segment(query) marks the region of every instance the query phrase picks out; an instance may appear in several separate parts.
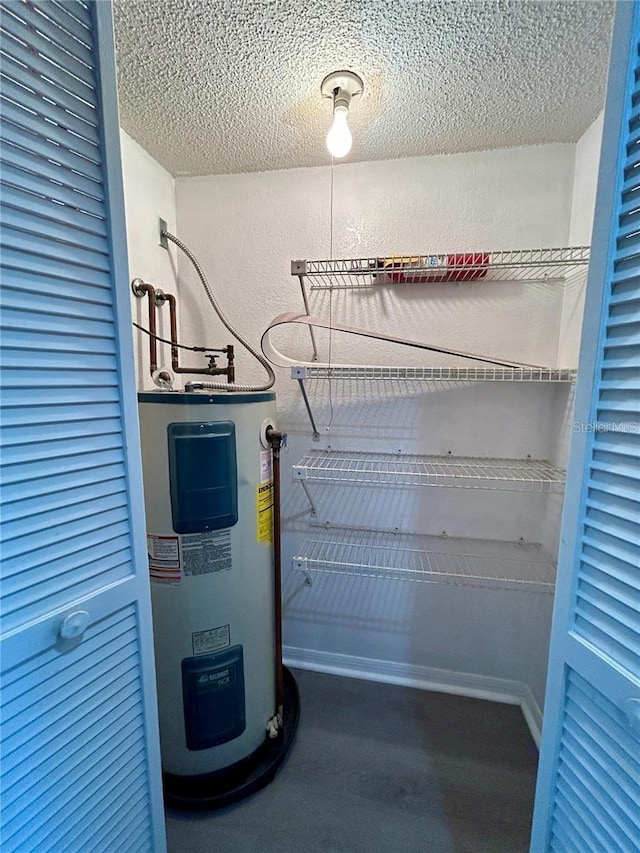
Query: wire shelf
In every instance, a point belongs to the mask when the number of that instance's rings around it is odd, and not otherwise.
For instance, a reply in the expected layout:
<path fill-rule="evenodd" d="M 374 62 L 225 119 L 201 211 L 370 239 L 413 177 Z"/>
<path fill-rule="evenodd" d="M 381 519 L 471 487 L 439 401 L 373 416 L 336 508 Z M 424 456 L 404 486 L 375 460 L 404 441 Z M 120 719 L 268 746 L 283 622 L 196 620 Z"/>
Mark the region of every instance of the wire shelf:
<path fill-rule="evenodd" d="M 577 370 L 566 368 L 519 368 L 497 367 L 405 367 L 383 366 L 292 366 L 292 379 L 329 379 L 378 381 L 401 380 L 426 381 L 521 382 L 539 382 L 570 383 L 575 382 Z"/>
<path fill-rule="evenodd" d="M 512 282 L 533 281 L 563 281 L 579 275 L 586 270 L 589 260 L 590 246 L 482 252 L 445 253 L 353 259 L 291 261 L 292 275 L 309 278 L 311 290 L 332 289 L 346 289 L 384 286 L 473 281 L 489 282 L 506 281 Z"/>
<path fill-rule="evenodd" d="M 293 468 L 293 478 L 310 482 L 366 484 L 406 486 L 431 486 L 553 493 L 562 493 L 565 479 L 565 472 L 552 466 L 548 461 L 529 459 L 525 460 L 376 453 L 317 450 L 305 456 Z"/>
<path fill-rule="evenodd" d="M 304 540 L 292 561 L 292 569 L 304 572 L 319 572 L 426 583 L 548 593 L 553 593 L 555 581 L 555 566 L 546 556 L 539 544 L 456 538 L 445 538 L 431 535 L 397 534 L 378 531 L 350 531 L 334 528 L 321 530 Z"/>

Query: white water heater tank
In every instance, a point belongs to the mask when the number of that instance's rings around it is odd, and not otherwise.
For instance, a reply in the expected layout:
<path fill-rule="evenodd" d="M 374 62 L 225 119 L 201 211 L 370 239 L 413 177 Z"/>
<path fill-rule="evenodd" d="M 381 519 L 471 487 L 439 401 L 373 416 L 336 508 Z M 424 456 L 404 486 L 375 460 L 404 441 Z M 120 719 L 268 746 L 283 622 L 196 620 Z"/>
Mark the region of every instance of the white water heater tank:
<path fill-rule="evenodd" d="M 275 683 L 273 542 L 272 511 L 273 500 L 272 453 L 264 437 L 267 426 L 275 426 L 275 393 L 165 392 L 139 393 L 139 403 L 150 575 L 151 583 L 162 759 L 165 782 L 176 788 L 182 779 L 201 777 L 244 765 L 265 743 L 267 723 L 276 713 Z"/>

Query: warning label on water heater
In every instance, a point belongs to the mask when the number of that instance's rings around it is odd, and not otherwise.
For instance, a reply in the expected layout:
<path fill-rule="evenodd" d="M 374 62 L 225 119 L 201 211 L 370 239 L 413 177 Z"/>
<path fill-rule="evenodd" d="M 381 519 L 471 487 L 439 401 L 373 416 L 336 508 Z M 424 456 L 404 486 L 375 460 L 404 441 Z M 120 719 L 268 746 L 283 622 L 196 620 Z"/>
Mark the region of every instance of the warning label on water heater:
<path fill-rule="evenodd" d="M 230 626 L 227 624 L 211 629 L 192 633 L 192 646 L 194 655 L 213 652 L 230 645 Z"/>
<path fill-rule="evenodd" d="M 261 484 L 271 481 L 273 477 L 272 470 L 272 453 L 271 449 L 260 452 L 260 480 Z"/>
<path fill-rule="evenodd" d="M 232 566 L 231 541 L 231 530 L 227 529 L 190 534 L 180 535 L 180 544 L 182 569 L 185 576 L 192 576 L 231 570 Z"/>
<path fill-rule="evenodd" d="M 179 541 L 178 536 L 147 535 L 147 546 L 149 565 L 150 579 L 156 583 L 180 584 L 181 578 L 179 551 Z"/>
<path fill-rule="evenodd" d="M 257 525 L 257 541 L 271 544 L 273 540 L 273 482 L 268 482 L 256 487 L 256 503 Z"/>

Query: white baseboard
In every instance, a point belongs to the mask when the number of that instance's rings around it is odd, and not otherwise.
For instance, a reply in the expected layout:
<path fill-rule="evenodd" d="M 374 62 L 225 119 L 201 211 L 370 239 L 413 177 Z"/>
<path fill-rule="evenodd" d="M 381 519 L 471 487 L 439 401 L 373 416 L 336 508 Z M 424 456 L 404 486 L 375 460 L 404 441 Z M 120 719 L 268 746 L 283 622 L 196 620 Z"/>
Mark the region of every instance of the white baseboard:
<path fill-rule="evenodd" d="M 521 682 L 468 673 L 464 673 L 422 666 L 291 647 L 284 647 L 284 663 L 291 667 L 337 675 L 477 698 L 520 706 L 535 743 L 539 747 L 542 721 L 541 711 L 528 685 Z"/>

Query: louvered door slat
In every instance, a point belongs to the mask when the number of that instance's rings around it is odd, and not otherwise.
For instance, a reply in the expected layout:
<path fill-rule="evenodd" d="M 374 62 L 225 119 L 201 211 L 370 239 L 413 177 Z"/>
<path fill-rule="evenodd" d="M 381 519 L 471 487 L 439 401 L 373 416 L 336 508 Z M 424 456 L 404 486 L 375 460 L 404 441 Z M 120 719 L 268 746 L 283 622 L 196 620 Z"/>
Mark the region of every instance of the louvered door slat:
<path fill-rule="evenodd" d="M 571 803 L 563 796 L 562 792 L 558 790 L 555 803 L 557 818 L 552 831 L 549 850 L 565 853 L 583 853 L 588 847 L 589 841 L 585 835 L 586 827 L 583 829 L 584 822 L 576 812 Z M 571 827 L 571 837 L 565 827 Z M 577 846 L 576 838 L 580 841 L 580 846 Z M 593 838 L 593 834 L 589 837 Z"/>
<path fill-rule="evenodd" d="M 100 756 L 96 763 L 92 764 L 87 781 L 93 782 L 95 777 L 101 777 L 111 762 L 120 763 L 126 755 L 131 735 L 135 733 L 140 725 L 136 712 L 134 699 L 124 713 L 120 711 L 120 724 L 118 733 L 104 732 L 90 742 L 84 742 L 68 757 L 68 766 L 69 774 L 64 773 L 58 761 L 45 775 L 45 784 L 38 783 L 38 776 L 31 774 L 32 783 L 30 787 L 20 791 L 20 795 L 3 808 L 3 820 L 7 830 L 11 830 L 12 821 L 18 824 L 20 819 L 22 798 L 36 796 L 38 803 L 38 814 L 45 818 L 47 810 L 54 806 L 57 795 L 64 796 L 65 791 L 73 786 L 73 782 L 68 775 L 82 770 L 90 760 Z"/>
<path fill-rule="evenodd" d="M 124 456 L 121 445 L 111 437 L 103 437 L 98 449 L 95 443 L 85 448 L 77 447 L 72 451 L 65 447 L 66 453 L 43 456 L 34 459 L 35 453 L 20 464 L 9 466 L 3 471 L 3 490 L 7 490 L 8 494 L 21 494 L 28 490 L 32 493 L 34 489 L 41 488 L 46 494 L 50 481 L 55 491 L 55 483 L 64 479 L 65 486 L 68 486 L 68 474 L 78 475 L 78 482 L 84 485 L 86 476 L 92 477 L 95 471 L 95 479 L 99 479 L 102 466 L 124 463 Z"/>
<path fill-rule="evenodd" d="M 619 498 L 619 509 L 616 516 L 629 522 L 634 522 L 640 510 L 640 499 L 634 493 L 632 484 L 626 491 L 617 484 L 613 478 L 609 476 L 606 483 L 606 488 L 601 488 L 595 479 L 591 479 L 589 497 L 586 505 L 588 510 L 592 509 L 602 512 L 608 512 L 608 494 L 612 494 Z"/>
<path fill-rule="evenodd" d="M 37 52 L 39 56 L 45 57 L 49 64 L 54 66 L 65 77 L 73 78 L 73 84 L 70 80 L 68 84 L 77 88 L 78 84 L 85 89 L 85 97 L 93 99 L 92 93 L 96 85 L 94 70 L 55 42 L 45 37 L 33 26 L 29 26 L 25 18 L 34 17 L 29 14 L 27 3 L 18 2 L 5 5 L 2 10 L 1 22 L 3 35 L 16 40 L 24 44 L 28 43 L 31 50 Z M 66 38 L 63 31 L 62 36 Z M 82 46 L 83 51 L 87 49 Z"/>
<path fill-rule="evenodd" d="M 147 831 L 146 827 L 140 827 L 137 817 L 137 800 L 130 800 L 123 811 L 117 828 L 108 827 L 110 831 L 103 830 L 105 841 L 109 848 L 127 853 L 139 853 L 144 841 L 144 836 Z"/>
<path fill-rule="evenodd" d="M 70 188 L 75 192 L 99 199 L 102 194 L 101 186 L 93 179 L 78 173 L 65 164 L 45 158 L 32 151 L 5 141 L 1 150 L 1 164 L 25 171 L 39 177 L 45 177 L 61 187 Z"/>
<path fill-rule="evenodd" d="M 59 314 L 46 314 L 42 311 L 38 317 L 32 313 L 28 314 L 24 311 L 16 311 L 9 308 L 3 311 L 1 320 L 3 333 L 5 329 L 20 331 L 22 329 L 26 334 L 33 333 L 37 336 L 39 329 L 44 336 L 48 335 L 73 336 L 80 338 L 101 338 L 106 341 L 112 342 L 114 340 L 113 325 L 109 323 L 100 323 L 89 317 L 83 326 L 78 326 L 83 317 L 69 317 Z M 91 346 L 89 341 L 86 346 Z"/>
<path fill-rule="evenodd" d="M 139 853 L 145 837 L 148 832 L 148 827 L 143 824 L 136 824 L 135 819 L 131 815 L 139 810 L 139 806 L 143 793 L 134 789 L 124 803 L 120 809 L 117 831 L 103 814 L 96 815 L 94 826 L 94 831 L 104 837 L 106 842 L 110 838 L 114 838 L 114 842 L 107 842 L 113 845 L 110 849 L 116 849 L 125 853 Z"/>
<path fill-rule="evenodd" d="M 90 394 L 90 390 L 85 388 L 86 382 L 77 381 L 71 386 L 68 380 L 73 378 L 73 371 L 85 370 L 90 378 L 94 395 L 98 395 L 97 400 L 111 399 L 103 397 L 100 389 L 110 386 L 114 387 L 111 373 L 105 373 L 105 369 L 111 360 L 115 365 L 115 355 L 110 352 L 113 347 L 113 341 L 107 338 L 97 338 L 93 341 L 86 337 L 87 347 L 95 346 L 96 352 L 83 352 L 81 345 L 68 352 L 53 352 L 44 364 L 42 354 L 35 347 L 31 350 L 16 350 L 12 348 L 5 351 L 4 367 L 7 371 L 7 393 L 4 399 L 6 408 L 11 408 L 14 402 L 20 395 L 21 390 L 19 385 L 15 386 L 12 381 L 12 371 L 37 371 L 70 372 L 67 378 L 66 391 L 48 384 L 46 388 L 36 388 L 28 395 L 27 402 L 42 400 L 48 405 L 52 404 L 54 399 L 58 402 L 62 403 L 84 393 Z M 111 381 L 102 382 L 98 379 L 103 374 L 111 377 Z M 25 401 L 24 389 L 21 400 Z M 87 401 L 92 402 L 90 395 Z"/>
<path fill-rule="evenodd" d="M 22 666 L 12 669 L 5 678 L 2 689 L 7 691 L 3 698 L 10 707 L 4 720 L 11 721 L 14 711 L 19 717 L 29 702 L 28 694 L 36 695 L 38 691 L 42 691 L 42 684 L 48 682 L 50 689 L 46 695 L 57 694 L 58 702 L 64 702 L 77 690 L 100 688 L 99 682 L 95 682 L 88 688 L 77 678 L 78 674 L 90 672 L 94 665 L 98 665 L 115 653 L 125 644 L 135 624 L 130 608 L 125 607 L 96 622 L 87 633 L 83 642 L 82 654 L 78 654 L 69 666 L 60 668 L 58 655 L 52 647 L 42 653 L 37 663 L 30 668 Z"/>
<path fill-rule="evenodd" d="M 47 194 L 55 203 L 64 204 L 92 215 L 99 216 L 103 210 L 103 203 L 93 195 L 89 196 L 82 192 L 43 179 L 33 172 L 20 168 L 7 159 L 8 155 L 5 146 L 2 150 L 2 181 L 10 186 L 19 187 L 34 193 L 42 195 Z"/>
<path fill-rule="evenodd" d="M 49 133 L 45 136 L 33 133 L 26 134 L 23 127 L 8 120 L 5 113 L 0 120 L 0 138 L 3 144 L 12 146 L 24 156 L 25 151 L 30 154 L 58 164 L 58 168 L 71 169 L 84 179 L 83 183 L 89 180 L 99 184 L 101 178 L 100 165 L 77 152 L 75 144 L 71 150 L 58 142 L 54 142 L 51 137 L 56 135 L 60 141 L 65 138 L 58 122 L 58 130 L 55 134 Z M 3 78 L 2 83 L 2 92 L 4 96 L 19 97 L 25 91 Z M 6 159 L 16 165 L 20 165 L 11 154 L 17 152 L 6 152 Z M 22 168 L 28 168 L 29 159 L 25 158 L 22 163 L 28 164 Z M 86 188 L 91 192 L 91 184 L 85 183 Z M 77 122 L 78 129 L 82 128 L 80 121 Z M 70 183 L 68 177 L 66 183 Z"/>
<path fill-rule="evenodd" d="M 98 406 L 107 404 L 112 405 L 118 403 L 118 394 L 116 388 L 98 388 L 82 389 L 75 387 L 64 390 L 46 387 L 35 389 L 33 394 L 29 398 L 29 411 L 36 415 L 37 411 L 45 410 L 45 414 L 59 407 L 63 411 L 68 407 L 89 403 Z M 3 398 L 4 411 L 10 413 L 21 408 L 21 399 L 24 404 L 24 392 L 21 396 L 16 389 L 9 389 Z"/>
<path fill-rule="evenodd" d="M 109 248 L 105 237 L 92 234 L 86 230 L 71 231 L 67 226 L 38 215 L 30 203 L 28 210 L 16 208 L 7 204 L 5 199 L 3 220 L 4 226 L 16 230 L 21 229 L 26 238 L 41 237 L 55 241 L 63 248 L 69 247 L 108 256 Z"/>
<path fill-rule="evenodd" d="M 599 497 L 601 492 L 610 493 L 621 499 L 621 504 L 624 508 L 625 503 L 628 503 L 632 521 L 635 510 L 635 505 L 638 501 L 634 486 L 626 477 L 620 476 L 609 470 L 603 472 L 594 468 L 592 472 L 592 477 L 590 481 L 589 503 L 604 509 L 604 505 L 599 503 Z"/>
<path fill-rule="evenodd" d="M 23 501 L 44 500 L 59 493 L 64 501 L 64 493 L 103 482 L 121 481 L 126 492 L 126 474 L 120 453 L 119 457 L 114 455 L 108 460 L 104 460 L 105 465 L 92 458 L 88 461 L 82 457 L 68 457 L 55 474 L 50 467 L 43 476 L 36 468 L 33 477 L 27 478 L 21 476 L 16 480 L 4 479 L 1 500 L 3 511 L 11 513 L 13 505 L 20 505 Z M 74 488 L 68 489 L 68 474 L 75 469 Z"/>
<path fill-rule="evenodd" d="M 603 727 L 597 714 L 589 713 L 581 706 L 582 697 L 578 696 L 576 701 L 569 702 L 572 721 L 573 725 L 582 732 L 581 742 L 589 743 L 591 749 L 597 752 L 604 762 L 607 755 L 615 755 L 616 761 L 613 770 L 617 777 L 619 784 L 623 785 L 626 777 L 632 776 L 640 771 L 640 765 L 633 755 L 626 752 L 623 746 L 616 741 L 608 729 L 609 721 L 605 719 L 606 725 Z"/>
<path fill-rule="evenodd" d="M 49 199 L 26 191 L 22 188 L 3 184 L 0 176 L 0 204 L 9 210 L 9 215 L 13 215 L 13 210 L 25 213 L 30 216 L 37 216 L 63 226 L 62 239 L 67 242 L 72 243 L 84 234 L 95 235 L 106 240 L 107 229 L 103 218 L 90 215 L 71 207 L 60 205 L 52 205 Z"/>
<path fill-rule="evenodd" d="M 101 181 L 101 172 L 98 164 L 83 157 L 76 152 L 54 144 L 45 137 L 34 134 L 29 134 L 25 137 L 25 131 L 2 118 L 0 122 L 0 140 L 3 145 L 9 145 L 38 157 L 45 161 L 57 164 L 58 168 L 66 168 L 83 177 L 91 180 L 95 183 Z M 12 84 L 2 78 L 3 91 L 6 96 Z M 16 93 L 17 97 L 21 96 L 23 89 Z M 10 161 L 14 163 L 14 158 L 7 155 Z M 68 184 L 70 179 L 66 179 Z"/>
<path fill-rule="evenodd" d="M 91 72 L 93 65 L 90 36 L 88 32 L 75 27 L 73 33 L 69 32 L 69 24 L 72 24 L 72 19 L 67 16 L 67 20 L 62 22 L 60 14 L 55 18 L 47 13 L 49 5 L 56 5 L 43 2 L 34 3 L 29 0 L 14 3 L 12 7 L 14 14 L 28 26 L 32 27 L 62 49 Z"/>
<path fill-rule="evenodd" d="M 634 567 L 627 562 L 618 560 L 609 555 L 611 559 L 607 560 L 607 565 L 603 568 L 601 563 L 599 550 L 594 548 L 589 547 L 584 549 L 581 560 L 586 572 L 590 568 L 596 571 L 601 571 L 608 576 L 623 583 L 628 583 L 633 590 L 635 581 Z"/>
<path fill-rule="evenodd" d="M 15 356 L 19 353 L 19 358 L 26 358 L 38 353 L 39 348 L 45 348 L 50 359 L 65 358 L 69 355 L 79 355 L 91 357 L 98 355 L 112 355 L 116 353 L 115 339 L 113 334 L 99 337 L 83 335 L 60 335 L 55 333 L 37 332 L 33 329 L 27 330 L 19 330 L 15 325 L 5 324 L 0 318 L 0 322 L 3 326 L 3 353 L 5 348 L 10 355 Z"/>
<path fill-rule="evenodd" d="M 640 3 L 617 4 L 598 192 L 574 419 L 586 428 L 574 433 L 567 480 L 545 713 L 531 849 L 532 853 L 640 853 L 640 333 L 640 13 Z"/>
<path fill-rule="evenodd" d="M 50 441 L 74 439 L 83 437 L 104 435 L 109 433 L 118 434 L 121 430 L 121 424 L 118 418 L 107 420 L 98 420 L 92 419 L 85 421 L 68 424 L 49 424 L 45 426 L 24 425 L 17 429 L 8 429 L 4 432 L 5 446 L 9 452 L 13 447 L 27 444 L 40 444 L 45 441 Z M 13 457 L 7 460 L 8 465 L 13 461 Z M 110 374 L 104 372 L 105 381 Z"/>
<path fill-rule="evenodd" d="M 62 107 L 66 114 L 62 123 L 63 128 L 68 120 L 74 122 L 80 118 L 83 123 L 94 128 L 99 127 L 95 106 L 73 91 L 73 87 L 66 87 L 59 78 L 52 79 L 51 71 L 41 59 L 27 48 L 14 42 L 9 44 L 5 43 L 0 48 L 2 55 L 2 79 L 7 82 L 11 81 L 27 91 L 26 101 L 21 93 L 17 102 L 26 106 L 36 104 L 34 112 L 39 113 L 50 108 L 57 110 Z M 35 130 L 44 136 L 48 135 L 50 129 L 45 125 Z M 82 124 L 77 125 L 80 129 L 80 136 L 84 136 Z M 96 162 L 99 162 L 99 152 L 95 151 Z M 98 135 L 94 134 L 96 147 L 98 143 Z M 31 100 L 31 96 L 36 96 L 36 101 Z M 42 75 L 47 72 L 47 77 Z"/>
<path fill-rule="evenodd" d="M 624 225 L 621 225 L 620 230 L 620 237 L 625 238 L 633 235 L 640 226 L 640 209 L 630 209 L 624 216 Z M 634 181 L 634 189 L 637 189 L 637 185 Z"/>
<path fill-rule="evenodd" d="M 590 571 L 585 571 L 581 580 L 584 594 L 588 597 L 590 586 L 602 593 L 602 603 L 606 610 L 617 602 L 627 608 L 626 615 L 621 618 L 624 623 L 631 627 L 635 613 L 635 593 L 632 583 L 616 578 L 610 573 L 605 573 L 594 569 Z M 607 597 L 613 600 L 607 605 Z"/>
<path fill-rule="evenodd" d="M 110 537 L 127 532 L 127 515 L 118 501 L 116 508 L 93 512 L 93 507 L 88 508 L 86 515 L 61 511 L 57 520 L 46 518 L 41 527 L 39 521 L 34 528 L 34 533 L 27 538 L 23 537 L 8 538 L 4 549 L 7 581 L 5 593 L 9 594 L 12 590 L 11 578 L 25 576 L 28 569 L 44 565 L 52 560 L 76 553 L 84 548 L 106 541 Z M 107 506 L 112 502 L 105 498 L 102 506 Z M 20 561 L 23 561 L 24 571 L 20 570 Z"/>
<path fill-rule="evenodd" d="M 60 8 L 66 15 L 79 23 L 83 28 L 93 34 L 94 23 L 91 12 L 91 4 L 90 0 L 83 0 L 83 2 L 69 2 L 69 0 L 51 0 L 51 5 L 48 1 L 45 6 L 53 5 Z M 75 32 L 73 22 L 65 25 L 69 32 Z M 86 35 L 80 35 L 81 39 L 87 44 Z M 39 0 L 38 5 L 42 5 L 42 0 Z"/>
<path fill-rule="evenodd" d="M 0 103 L 2 107 L 3 120 L 17 129 L 24 132 L 26 145 L 32 133 L 59 145 L 66 150 L 90 161 L 99 162 L 99 149 L 97 144 L 98 140 L 95 130 L 90 124 L 75 119 L 71 116 L 65 120 L 64 124 L 53 122 L 46 117 L 30 110 L 20 107 L 4 93 L 4 89 L 0 89 Z M 23 185 L 19 179 L 10 179 L 3 170 L 2 181 L 19 187 Z"/>
<path fill-rule="evenodd" d="M 599 585 L 590 578 L 586 578 L 581 585 L 581 606 L 590 605 L 592 612 L 598 611 L 608 620 L 612 627 L 612 633 L 614 637 L 618 629 L 627 629 L 624 636 L 620 635 L 625 643 L 629 641 L 634 642 L 633 632 L 634 628 L 634 610 L 632 596 L 628 594 L 626 602 L 623 597 L 612 595 L 609 587 Z M 636 643 L 636 654 L 639 649 Z M 600 617 L 595 616 L 594 622 Z"/>
<path fill-rule="evenodd" d="M 124 705 L 128 697 L 134 696 L 137 684 L 135 648 L 132 644 L 129 657 L 110 664 L 109 677 L 98 684 L 90 676 L 98 663 L 104 664 L 113 653 L 104 655 L 82 671 L 78 671 L 78 676 L 89 680 L 89 688 L 81 686 L 64 684 L 66 688 L 64 697 L 53 692 L 40 700 L 33 719 L 34 727 L 40 727 L 40 732 L 47 732 L 49 737 L 59 736 L 61 730 L 75 724 L 74 720 L 69 718 L 69 711 L 75 712 L 76 717 L 80 720 L 83 706 L 91 712 L 92 724 L 98 718 L 93 712 L 100 712 L 101 691 L 108 680 L 112 685 L 117 679 L 121 704 L 118 713 L 119 726 L 126 724 L 127 716 L 138 723 L 135 716 L 135 702 L 131 702 L 126 714 Z M 30 703 L 21 697 L 21 701 L 8 711 L 13 715 L 7 718 L 7 758 L 9 762 L 6 774 L 7 794 L 11 794 L 11 786 L 25 780 L 27 784 L 35 783 L 34 772 L 25 777 L 20 768 L 20 762 L 29 757 L 28 743 L 20 739 L 21 730 L 20 717 L 22 709 L 29 710 Z M 50 754 L 41 756 L 38 775 L 49 775 L 62 772 L 54 756 Z M 70 751 L 82 749 L 84 741 L 79 739 Z M 89 718 L 88 712 L 84 717 Z"/>
<path fill-rule="evenodd" d="M 110 850 L 161 853 L 165 850 L 146 558 L 131 339 L 118 139 L 111 12 L 109 2 L 0 0 L 1 86 L 2 311 L 0 315 L 2 358 L 2 525 L 1 644 L 2 684 L 0 785 L 3 797 L 2 853 L 105 853 Z M 85 620 L 86 628 L 76 639 L 64 632 L 70 614 Z"/>
<path fill-rule="evenodd" d="M 554 836 L 559 840 L 560 844 L 550 847 L 554 851 L 563 852 L 570 850 L 580 853 L 593 849 L 595 841 L 596 850 L 612 853 L 621 853 L 619 846 L 607 831 L 595 821 L 589 808 L 589 804 L 583 800 L 581 787 L 575 785 L 573 774 L 568 768 L 564 767 L 559 770 L 558 809 L 558 818 L 553 828 Z M 578 791 L 573 794 L 576 787 Z"/>
<path fill-rule="evenodd" d="M 73 758 L 75 750 L 91 745 L 83 763 L 89 775 L 101 760 L 106 770 L 111 766 L 119 772 L 131 762 L 130 748 L 117 757 L 125 760 L 113 761 L 113 747 L 122 735 L 123 728 L 135 719 L 135 728 L 140 729 L 139 704 L 139 680 L 137 676 L 137 646 L 135 613 L 130 609 L 124 621 L 118 613 L 106 630 L 102 625 L 97 631 L 99 642 L 93 643 L 88 639 L 84 656 L 72 664 L 73 672 L 60 671 L 59 664 L 53 680 L 40 670 L 38 679 L 31 678 L 31 689 L 41 698 L 30 703 L 41 711 L 33 721 L 33 727 L 41 730 L 40 749 L 35 749 L 31 740 L 25 740 L 23 729 L 15 727 L 16 735 L 7 739 L 7 748 L 3 757 L 3 801 L 9 809 L 12 803 L 23 804 L 27 794 L 37 803 L 41 803 L 41 790 L 46 787 L 55 768 L 60 772 L 60 752 Z M 83 819 L 89 813 L 78 809 L 79 803 L 73 799 L 76 792 L 71 784 L 68 799 L 64 795 L 64 790 L 57 788 L 50 800 L 62 826 L 65 812 Z M 9 714 L 21 718 L 29 704 L 22 693 L 21 678 L 12 683 L 17 684 L 18 708 L 8 707 Z M 95 781 L 99 784 L 85 786 L 89 802 L 93 791 L 105 786 L 105 774 L 101 772 Z M 6 822 L 3 827 L 3 842 L 11 843 L 13 826 Z M 44 811 L 41 823 L 50 831 L 52 827 L 51 811 Z M 88 690 L 77 683 L 83 672 L 90 677 Z M 48 832 L 32 838 L 32 844 L 45 843 Z M 92 839 L 89 828 L 85 824 L 85 844 Z M 115 680 L 118 684 L 118 693 L 111 691 L 110 686 Z M 118 803 L 113 805 L 113 814 L 118 814 Z M 55 708 L 57 713 L 52 715 L 46 706 Z M 16 750 L 12 742 L 17 739 L 20 744 Z M 15 814 L 19 825 L 19 809 Z M 99 749 L 109 743 L 109 749 Z"/>
<path fill-rule="evenodd" d="M 3 495 L 2 510 L 3 516 L 7 522 L 14 522 L 26 518 L 30 518 L 37 512 L 46 513 L 50 510 L 60 511 L 60 509 L 73 507 L 118 494 L 123 495 L 126 503 L 126 481 L 123 471 L 117 469 L 110 471 L 103 469 L 104 477 L 99 483 L 94 480 L 97 469 L 93 469 L 90 475 L 86 475 L 86 486 L 79 478 L 73 489 L 63 488 L 63 482 L 59 483 L 60 488 L 56 489 L 48 486 L 46 491 L 41 488 L 31 492 L 20 500 L 9 501 L 7 495 Z"/>
<path fill-rule="evenodd" d="M 101 420 L 118 417 L 120 413 L 118 401 L 106 401 L 95 402 L 92 407 L 78 403 L 68 403 L 61 400 L 58 406 L 51 404 L 45 407 L 34 404 L 25 406 L 23 410 L 16 407 L 5 407 L 3 413 L 4 424 L 6 428 L 15 427 L 21 428 L 26 422 L 32 425 L 49 424 L 53 419 L 59 424 Z"/>
<path fill-rule="evenodd" d="M 73 309 L 78 310 L 76 303 L 93 303 L 84 309 L 88 324 L 108 318 L 109 306 L 104 304 L 104 290 L 108 291 L 108 271 L 104 269 L 104 258 L 94 252 L 90 258 L 91 265 L 86 263 L 86 253 L 80 251 L 74 262 L 65 262 L 66 247 L 62 246 L 57 259 L 45 256 L 52 248 L 50 242 L 44 238 L 39 254 L 16 249 L 9 242 L 3 255 L 1 268 L 4 272 L 7 308 L 25 311 L 25 301 L 31 297 L 33 310 L 41 314 L 65 314 L 61 307 L 68 304 Z M 25 283 L 30 281 L 32 285 L 39 284 L 43 291 L 38 294 L 38 305 L 33 306 L 33 290 L 30 295 Z M 47 289 L 47 284 L 55 281 L 54 287 Z M 10 240 L 14 236 L 8 231 Z"/>
<path fill-rule="evenodd" d="M 88 740 L 95 742 L 91 736 L 92 731 L 105 726 L 99 737 L 107 742 L 120 727 L 127 724 L 130 710 L 134 716 L 137 701 L 136 666 L 135 655 L 115 666 L 112 661 L 107 674 L 119 680 L 119 692 L 105 700 L 104 693 L 86 691 L 85 696 L 71 695 L 70 699 L 53 706 L 49 703 L 33 721 L 34 727 L 38 727 L 44 752 L 34 755 L 27 744 L 21 743 L 17 746 L 8 741 L 8 758 L 10 766 L 3 778 L 8 801 L 11 796 L 20 797 L 24 794 L 23 783 L 30 785 L 40 778 L 48 778 L 49 774 L 59 767 L 60 752 L 67 751 L 67 758 L 75 756 L 73 750 Z M 69 746 L 70 736 L 76 734 L 78 741 Z M 113 714 L 117 714 L 118 726 L 113 725 Z M 102 667 L 99 674 L 103 676 Z M 136 724 L 141 724 L 138 718 Z"/>
<path fill-rule="evenodd" d="M 84 7 L 62 1 L 51 0 L 28 0 L 29 4 L 67 33 L 82 44 L 89 48 L 92 44 L 92 36 L 90 19 L 87 15 L 81 16 L 77 13 L 82 11 Z"/>

